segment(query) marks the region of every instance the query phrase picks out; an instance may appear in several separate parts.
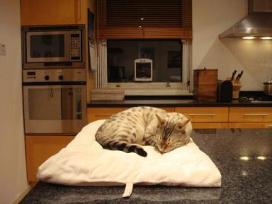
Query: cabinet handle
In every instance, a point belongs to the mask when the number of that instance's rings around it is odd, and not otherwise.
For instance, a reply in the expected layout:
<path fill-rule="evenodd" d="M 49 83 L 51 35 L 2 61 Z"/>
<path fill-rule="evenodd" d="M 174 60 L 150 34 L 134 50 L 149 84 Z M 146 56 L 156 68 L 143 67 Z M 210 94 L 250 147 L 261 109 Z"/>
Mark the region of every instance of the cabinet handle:
<path fill-rule="evenodd" d="M 268 128 L 272 128 L 272 124 L 268 124 L 267 126 Z"/>
<path fill-rule="evenodd" d="M 187 114 L 190 116 L 206 116 L 213 117 L 217 115 L 215 114 L 210 114 L 202 113 L 204 114 L 198 113 L 200 114 L 197 113 L 195 114 Z"/>
<path fill-rule="evenodd" d="M 253 113 L 248 113 L 250 114 L 243 114 L 243 116 L 258 116 L 262 117 L 269 116 L 269 114 L 262 113 L 264 114 L 260 113 L 255 113 L 257 114 Z"/>

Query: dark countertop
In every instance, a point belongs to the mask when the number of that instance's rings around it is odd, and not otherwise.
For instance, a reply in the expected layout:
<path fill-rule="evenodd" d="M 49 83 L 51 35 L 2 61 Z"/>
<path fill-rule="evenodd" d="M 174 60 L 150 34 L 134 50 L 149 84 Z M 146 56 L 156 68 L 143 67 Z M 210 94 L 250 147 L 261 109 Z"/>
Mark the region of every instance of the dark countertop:
<path fill-rule="evenodd" d="M 238 101 L 226 102 L 215 102 L 199 101 L 187 99 L 171 100 L 170 98 L 169 100 L 165 99 L 159 99 L 157 100 L 151 99 L 149 100 L 135 100 L 113 101 L 93 101 L 87 104 L 87 107 L 125 107 L 142 106 L 146 106 L 167 107 L 272 107 L 272 101 L 268 103 L 267 102 L 251 103 L 242 103 Z"/>
<path fill-rule="evenodd" d="M 169 107 L 272 107 L 272 96 L 267 96 L 262 92 L 242 92 L 241 96 L 239 100 L 233 100 L 230 102 L 205 101 L 198 101 L 193 98 L 193 96 L 129 96 L 125 97 L 125 100 L 121 101 L 92 101 L 87 104 L 88 107 L 126 107 L 141 106 L 146 105 L 146 106 Z M 248 99 L 254 99 L 253 102 Z"/>
<path fill-rule="evenodd" d="M 128 199 L 121 198 L 124 188 L 122 187 L 74 187 L 50 184 L 39 182 L 21 202 L 22 204 L 35 203 L 182 203 L 272 203 L 272 129 L 209 129 L 205 130 L 194 130 L 192 138 L 202 151 L 209 155 L 220 171 L 222 175 L 222 188 L 195 188 L 175 187 L 153 186 L 135 186 L 131 197 Z"/>

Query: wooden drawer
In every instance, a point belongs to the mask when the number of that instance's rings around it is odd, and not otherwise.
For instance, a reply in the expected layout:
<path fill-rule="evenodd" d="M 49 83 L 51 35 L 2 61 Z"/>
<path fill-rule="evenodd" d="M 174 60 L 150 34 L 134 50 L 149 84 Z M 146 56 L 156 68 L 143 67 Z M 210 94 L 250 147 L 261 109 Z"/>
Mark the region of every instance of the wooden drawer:
<path fill-rule="evenodd" d="M 36 178 L 38 167 L 46 160 L 51 156 L 55 154 L 68 144 L 75 137 L 73 136 L 26 136 L 25 138 L 26 154 L 26 161 L 27 173 L 28 183 L 32 183 L 36 182 Z"/>
<path fill-rule="evenodd" d="M 246 108 L 240 107 L 232 107 L 230 108 L 229 117 L 229 121 L 232 122 L 240 122 L 255 123 L 259 123 L 272 122 L 272 108 L 268 107 L 244 107 Z"/>
<path fill-rule="evenodd" d="M 87 116 L 88 122 L 92 122 L 98 120 L 104 119 L 108 119 L 111 115 L 124 110 L 128 108 L 123 108 L 117 107 L 111 108 L 111 107 L 109 108 L 88 108 L 87 111 Z"/>
<path fill-rule="evenodd" d="M 228 107 L 176 107 L 175 111 L 180 113 L 184 114 L 190 118 L 191 118 L 193 123 L 200 122 L 228 122 Z"/>
<path fill-rule="evenodd" d="M 87 114 L 88 122 L 92 122 L 96 120 L 105 119 L 109 118 L 111 115 L 124 110 L 128 109 L 130 107 L 111 107 L 107 108 L 101 107 L 103 108 L 97 107 L 99 108 L 88 108 L 87 110 Z M 169 112 L 172 112 L 176 109 L 169 107 L 163 107 L 161 108 Z"/>

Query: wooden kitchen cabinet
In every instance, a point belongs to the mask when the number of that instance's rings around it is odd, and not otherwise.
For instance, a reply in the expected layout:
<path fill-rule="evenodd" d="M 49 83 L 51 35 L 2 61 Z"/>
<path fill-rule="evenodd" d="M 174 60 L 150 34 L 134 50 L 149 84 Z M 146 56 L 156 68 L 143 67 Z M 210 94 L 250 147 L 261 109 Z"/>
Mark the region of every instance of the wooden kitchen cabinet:
<path fill-rule="evenodd" d="M 176 106 L 175 111 L 181 113 L 185 115 L 191 119 L 193 124 L 193 128 L 228 128 L 228 107 L 177 107 Z"/>
<path fill-rule="evenodd" d="M 130 107 L 98 107 L 96 108 L 88 108 L 87 111 L 87 116 L 88 122 L 92 122 L 96 120 L 105 119 L 109 118 L 111 115 L 122 111 L 127 109 Z M 174 110 L 174 108 L 168 107 L 162 107 L 162 109 L 164 109 L 169 112 L 175 111 Z"/>
<path fill-rule="evenodd" d="M 116 107 L 102 108 L 98 107 L 100 108 L 88 108 L 87 111 L 87 118 L 88 122 L 92 122 L 98 120 L 104 119 L 108 119 L 111 115 L 117 113 L 126 109 L 128 108 Z"/>
<path fill-rule="evenodd" d="M 272 107 L 230 107 L 229 116 L 230 127 L 233 128 L 272 128 Z"/>
<path fill-rule="evenodd" d="M 228 107 L 189 107 L 161 107 L 169 112 L 173 112 L 174 111 L 182 113 L 186 115 L 192 119 L 194 129 L 195 128 L 227 128 L 228 126 Z M 128 107 L 97 107 L 92 108 L 88 108 L 87 112 L 88 118 L 88 122 L 92 122 L 96 120 L 109 118 L 112 114 L 122 111 L 128 108 Z"/>
<path fill-rule="evenodd" d="M 36 182 L 37 180 L 36 178 L 38 167 L 51 156 L 55 154 L 68 144 L 75 137 L 73 136 L 27 136 L 29 135 L 25 136 L 26 156 L 27 177 L 28 181 L 30 184 Z"/>
<path fill-rule="evenodd" d="M 87 24 L 87 14 L 88 0 L 21 0 L 21 25 L 51 25 L 74 24 Z"/>

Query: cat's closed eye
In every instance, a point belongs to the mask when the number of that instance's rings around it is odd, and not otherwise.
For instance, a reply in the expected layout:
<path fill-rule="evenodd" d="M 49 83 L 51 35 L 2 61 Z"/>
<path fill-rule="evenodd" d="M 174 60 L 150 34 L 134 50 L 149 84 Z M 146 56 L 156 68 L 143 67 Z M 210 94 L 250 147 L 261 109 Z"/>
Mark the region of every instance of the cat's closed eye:
<path fill-rule="evenodd" d="M 175 127 L 179 130 L 182 130 L 183 126 L 183 125 L 180 124 Z"/>

